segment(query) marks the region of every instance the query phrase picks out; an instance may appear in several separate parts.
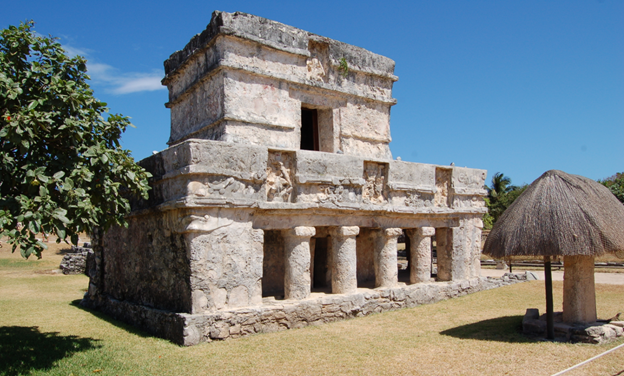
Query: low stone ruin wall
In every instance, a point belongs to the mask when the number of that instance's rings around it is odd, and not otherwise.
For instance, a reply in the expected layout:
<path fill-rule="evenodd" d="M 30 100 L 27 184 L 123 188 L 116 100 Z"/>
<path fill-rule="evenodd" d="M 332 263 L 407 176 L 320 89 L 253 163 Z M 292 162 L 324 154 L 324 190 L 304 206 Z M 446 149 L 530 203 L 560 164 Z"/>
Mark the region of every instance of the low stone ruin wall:
<path fill-rule="evenodd" d="M 84 243 L 84 247 L 76 246 L 72 246 L 70 252 L 64 255 L 59 267 L 63 274 L 67 275 L 76 274 L 84 274 L 89 275 L 87 272 L 89 268 L 87 266 L 87 261 L 89 257 L 89 254 L 93 255 L 93 251 L 91 247 L 90 243 Z"/>
<path fill-rule="evenodd" d="M 109 298 L 101 298 L 97 301 L 85 296 L 82 302 L 83 306 L 99 309 L 116 318 L 140 327 L 153 334 L 187 346 L 214 340 L 223 340 L 258 333 L 265 333 L 326 323 L 404 308 L 409 308 L 424 304 L 428 304 L 476 292 L 521 282 L 527 280 L 527 274 L 523 273 L 518 275 L 506 275 L 507 278 L 480 277 L 467 280 L 451 282 L 433 282 L 399 286 L 394 288 L 360 289 L 355 294 L 333 294 L 313 293 L 310 298 L 303 300 L 276 300 L 272 298 L 263 298 L 263 305 L 202 314 L 190 314 L 167 312 Z"/>

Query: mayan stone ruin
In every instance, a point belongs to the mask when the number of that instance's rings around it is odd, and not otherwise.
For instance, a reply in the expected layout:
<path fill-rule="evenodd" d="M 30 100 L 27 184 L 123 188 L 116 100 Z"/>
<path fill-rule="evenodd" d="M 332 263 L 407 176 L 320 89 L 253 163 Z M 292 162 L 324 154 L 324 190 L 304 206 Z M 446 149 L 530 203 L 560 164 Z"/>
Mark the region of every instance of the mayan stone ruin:
<path fill-rule="evenodd" d="M 113 228 L 105 234 L 94 234 L 95 265 L 83 304 L 183 345 L 323 323 L 437 301 L 493 287 L 494 282 L 480 276 L 481 234 L 486 170 L 405 162 L 393 159 L 390 150 L 390 108 L 397 103 L 392 96 L 394 61 L 363 49 L 256 16 L 242 13 L 215 12 L 207 28 L 166 61 L 163 83 L 168 87 L 172 129 L 167 149 L 139 162 L 152 174 L 150 200 L 134 202 L 128 228 Z M 397 268 L 397 239 L 405 237 L 409 266 L 404 272 Z M 437 272 L 432 275 L 432 236 L 437 240 Z"/>

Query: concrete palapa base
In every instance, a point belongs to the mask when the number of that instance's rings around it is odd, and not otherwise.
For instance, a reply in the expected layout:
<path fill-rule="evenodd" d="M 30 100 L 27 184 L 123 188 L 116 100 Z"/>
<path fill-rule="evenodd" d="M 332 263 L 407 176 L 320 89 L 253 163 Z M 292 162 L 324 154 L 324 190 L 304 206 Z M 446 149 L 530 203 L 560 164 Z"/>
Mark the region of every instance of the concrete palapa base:
<path fill-rule="evenodd" d="M 154 335 L 168 339 L 178 344 L 188 346 L 200 343 L 239 337 L 259 333 L 265 333 L 326 323 L 404 308 L 409 308 L 424 304 L 428 304 L 485 290 L 521 282 L 527 278 L 502 279 L 487 277 L 479 277 L 463 281 L 421 283 L 410 285 L 400 284 L 395 288 L 359 289 L 354 294 L 334 294 L 312 293 L 310 298 L 302 300 L 276 300 L 272 298 L 263 298 L 263 305 L 199 314 L 191 314 L 170 312 L 108 298 L 101 298 L 97 301 L 85 296 L 81 304 L 86 307 L 100 310 L 119 320 L 139 327 Z"/>
<path fill-rule="evenodd" d="M 598 344 L 608 343 L 624 335 L 624 321 L 599 321 L 588 323 L 563 323 L 563 312 L 554 312 L 554 328 L 556 341 L 567 341 L 575 343 L 579 342 L 583 343 Z M 523 333 L 532 336 L 545 336 L 546 332 L 546 314 L 539 316 L 539 310 L 535 308 L 528 308 L 523 319 Z"/>

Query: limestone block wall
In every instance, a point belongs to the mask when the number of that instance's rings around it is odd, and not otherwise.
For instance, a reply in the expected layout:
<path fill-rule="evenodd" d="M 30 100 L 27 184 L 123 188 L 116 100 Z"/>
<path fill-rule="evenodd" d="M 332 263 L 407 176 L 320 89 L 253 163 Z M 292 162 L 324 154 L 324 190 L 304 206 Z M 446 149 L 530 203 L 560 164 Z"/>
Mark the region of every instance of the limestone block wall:
<path fill-rule="evenodd" d="M 225 132 L 224 127 L 220 123 L 225 114 L 224 104 L 225 100 L 225 93 L 224 88 L 226 77 L 225 72 L 219 71 L 214 74 L 208 79 L 200 81 L 195 85 L 193 90 L 186 92 L 184 96 L 177 101 L 175 106 L 171 106 L 171 123 L 176 125 L 171 127 L 170 140 L 179 140 L 189 135 L 193 135 L 197 137 L 196 133 L 204 129 L 204 131 L 201 138 L 217 140 L 222 139 Z M 177 83 L 171 90 L 180 90 L 179 86 L 184 83 Z"/>
<path fill-rule="evenodd" d="M 189 279 L 191 275 L 191 265 L 187 257 L 188 242 L 184 235 L 174 231 L 177 212 L 167 212 L 145 216 L 128 217 L 129 228 L 114 227 L 101 237 L 101 246 L 95 247 L 98 273 L 98 278 L 92 278 L 89 294 L 93 296 L 106 296 L 116 299 L 159 309 L 181 312 L 191 312 L 192 302 L 191 295 L 192 289 Z"/>
<path fill-rule="evenodd" d="M 301 102 L 290 96 L 289 91 L 289 84 L 272 78 L 253 74 L 241 70 L 225 72 L 224 90 L 226 94 L 223 102 L 226 125 L 227 141 L 271 146 L 294 149 L 298 149 L 300 140 L 299 131 L 301 124 Z"/>

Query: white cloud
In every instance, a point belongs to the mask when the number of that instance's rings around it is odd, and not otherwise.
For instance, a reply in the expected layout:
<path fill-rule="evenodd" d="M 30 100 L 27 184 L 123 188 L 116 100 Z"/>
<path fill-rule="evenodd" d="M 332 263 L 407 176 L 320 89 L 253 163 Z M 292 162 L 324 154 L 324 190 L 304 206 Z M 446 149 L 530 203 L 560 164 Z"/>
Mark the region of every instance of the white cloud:
<path fill-rule="evenodd" d="M 147 76 L 145 77 L 129 78 L 123 83 L 120 82 L 120 86 L 119 86 L 112 91 L 118 94 L 124 94 L 136 92 L 147 91 L 153 91 L 160 90 L 165 88 L 161 83 L 161 76 Z"/>
<path fill-rule="evenodd" d="M 62 45 L 62 47 L 65 51 L 70 57 L 74 57 L 78 55 L 85 57 L 88 53 L 86 50 L 84 50 L 70 46 L 71 45 Z"/>
<path fill-rule="evenodd" d="M 162 90 L 166 88 L 161 83 L 162 76 L 159 72 L 143 73 L 121 73 L 115 68 L 107 64 L 87 62 L 87 71 L 94 83 L 106 86 L 109 91 L 115 94 L 125 94 L 148 91 Z"/>
<path fill-rule="evenodd" d="M 148 73 L 140 73 L 136 72 L 128 73 L 119 72 L 119 70 L 107 64 L 97 62 L 88 57 L 88 51 L 67 45 L 63 45 L 64 50 L 71 56 L 79 55 L 88 58 L 87 65 L 87 71 L 93 83 L 104 86 L 110 92 L 116 94 L 125 94 L 148 91 L 162 90 L 166 88 L 161 83 L 162 73 L 155 71 Z"/>
<path fill-rule="evenodd" d="M 87 62 L 87 70 L 92 79 L 101 78 L 99 79 L 105 80 L 104 81 L 109 79 L 110 77 L 108 75 L 107 71 L 109 71 L 113 69 L 110 65 L 98 63 L 95 63 Z"/>

